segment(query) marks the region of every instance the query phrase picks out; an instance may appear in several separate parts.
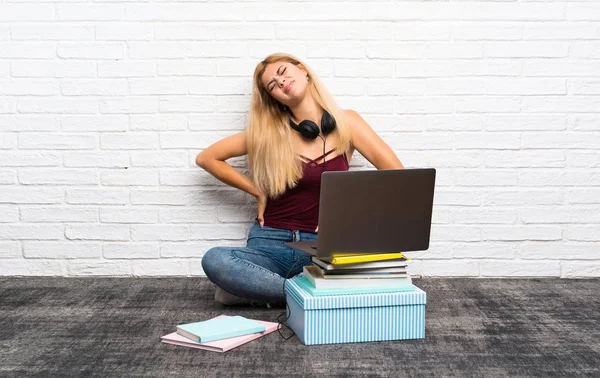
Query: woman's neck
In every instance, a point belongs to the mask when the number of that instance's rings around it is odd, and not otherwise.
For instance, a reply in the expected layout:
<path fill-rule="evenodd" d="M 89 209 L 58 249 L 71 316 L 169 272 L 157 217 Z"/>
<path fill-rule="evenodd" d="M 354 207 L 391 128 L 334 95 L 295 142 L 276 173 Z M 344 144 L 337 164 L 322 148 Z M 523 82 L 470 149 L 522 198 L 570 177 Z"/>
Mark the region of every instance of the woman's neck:
<path fill-rule="evenodd" d="M 297 125 L 304 120 L 310 120 L 314 122 L 320 126 L 321 119 L 324 112 L 322 108 L 310 96 L 306 96 L 299 104 L 290 107 L 292 119 Z"/>

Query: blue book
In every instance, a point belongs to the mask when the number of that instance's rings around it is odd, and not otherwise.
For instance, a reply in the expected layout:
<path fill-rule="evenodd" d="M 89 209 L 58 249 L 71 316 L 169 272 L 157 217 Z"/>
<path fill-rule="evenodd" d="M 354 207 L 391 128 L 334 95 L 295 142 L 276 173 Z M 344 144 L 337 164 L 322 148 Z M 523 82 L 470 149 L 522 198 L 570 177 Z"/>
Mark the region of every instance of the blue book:
<path fill-rule="evenodd" d="M 177 325 L 177 333 L 196 342 L 201 343 L 230 338 L 267 331 L 264 325 L 255 321 L 239 316 L 232 316 L 230 317 L 220 317 L 211 319 L 206 321 Z"/>
<path fill-rule="evenodd" d="M 340 295 L 363 294 L 391 292 L 400 292 L 415 291 L 415 286 L 411 284 L 405 286 L 377 288 L 376 287 L 366 288 L 354 288 L 332 289 L 316 289 L 307 278 L 301 275 L 296 276 L 292 279 L 303 289 L 313 296 L 323 296 Z"/>

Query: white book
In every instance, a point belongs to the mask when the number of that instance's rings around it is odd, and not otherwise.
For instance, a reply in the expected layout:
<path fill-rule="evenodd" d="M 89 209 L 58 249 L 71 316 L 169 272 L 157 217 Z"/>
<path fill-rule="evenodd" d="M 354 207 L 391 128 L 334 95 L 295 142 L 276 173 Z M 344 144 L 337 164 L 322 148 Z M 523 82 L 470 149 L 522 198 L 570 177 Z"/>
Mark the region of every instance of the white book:
<path fill-rule="evenodd" d="M 387 278 L 343 278 L 327 279 L 320 273 L 316 267 L 312 266 L 304 266 L 303 269 L 304 277 L 317 289 L 331 289 L 354 288 L 387 288 L 400 287 L 412 285 L 412 281 L 410 276 Z"/>

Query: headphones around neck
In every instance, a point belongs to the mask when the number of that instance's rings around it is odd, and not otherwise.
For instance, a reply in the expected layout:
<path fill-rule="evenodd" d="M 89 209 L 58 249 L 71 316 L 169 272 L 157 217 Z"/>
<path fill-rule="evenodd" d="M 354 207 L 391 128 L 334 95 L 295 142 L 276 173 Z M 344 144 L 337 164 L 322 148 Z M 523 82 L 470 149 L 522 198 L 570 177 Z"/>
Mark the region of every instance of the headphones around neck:
<path fill-rule="evenodd" d="M 314 122 L 310 120 L 304 120 L 298 125 L 293 122 L 292 117 L 289 117 L 289 123 L 292 128 L 300 133 L 304 138 L 309 139 L 316 139 L 320 134 L 319 126 Z M 335 119 L 325 110 L 322 116 L 321 123 L 321 129 L 324 135 L 327 135 L 335 129 L 336 125 Z"/>

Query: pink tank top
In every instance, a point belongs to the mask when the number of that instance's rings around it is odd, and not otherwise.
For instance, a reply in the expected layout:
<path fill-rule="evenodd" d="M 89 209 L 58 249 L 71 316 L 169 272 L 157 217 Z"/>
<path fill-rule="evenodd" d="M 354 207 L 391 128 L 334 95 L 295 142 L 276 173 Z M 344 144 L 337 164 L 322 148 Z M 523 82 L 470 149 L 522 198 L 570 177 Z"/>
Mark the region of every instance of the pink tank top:
<path fill-rule="evenodd" d="M 316 159 L 312 159 L 301 156 L 310 161 L 309 163 L 303 161 L 303 176 L 296 187 L 287 190 L 283 195 L 276 199 L 268 199 L 264 215 L 264 225 L 270 227 L 291 230 L 297 230 L 314 233 L 314 231 L 318 225 L 318 217 L 321 175 L 323 171 L 347 171 L 350 167 L 345 153 L 332 158 L 318 164 L 315 162 L 325 157 L 336 149 L 333 149 Z"/>

